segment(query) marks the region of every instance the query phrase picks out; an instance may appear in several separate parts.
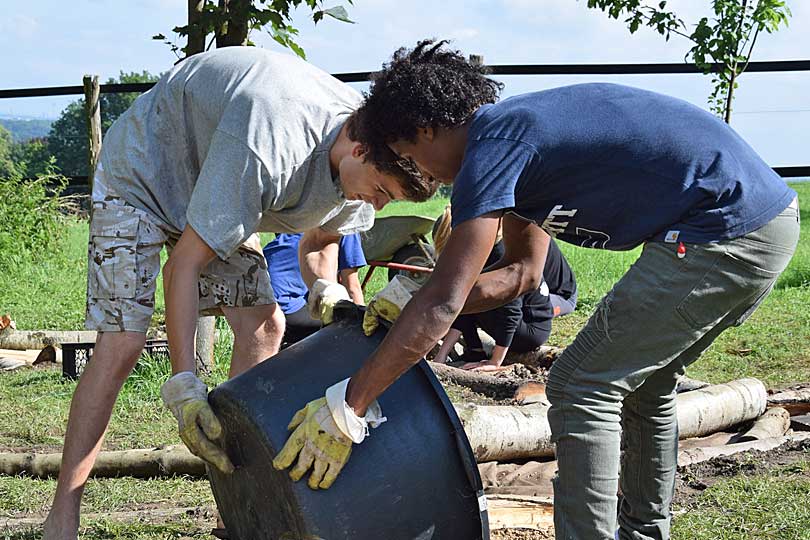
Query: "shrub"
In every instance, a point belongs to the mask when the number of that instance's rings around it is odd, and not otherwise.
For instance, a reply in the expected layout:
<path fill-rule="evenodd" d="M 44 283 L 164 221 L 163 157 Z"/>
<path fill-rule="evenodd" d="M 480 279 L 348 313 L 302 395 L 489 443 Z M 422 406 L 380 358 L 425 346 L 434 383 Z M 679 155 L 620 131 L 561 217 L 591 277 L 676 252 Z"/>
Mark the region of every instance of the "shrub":
<path fill-rule="evenodd" d="M 10 174 L 4 178 L 0 178 L 0 270 L 7 270 L 27 261 L 35 262 L 48 255 L 64 236 L 63 216 L 60 212 L 61 201 L 60 195 L 67 183 L 67 178 L 51 174 L 39 176 L 35 179 L 24 179 L 18 174 Z"/>

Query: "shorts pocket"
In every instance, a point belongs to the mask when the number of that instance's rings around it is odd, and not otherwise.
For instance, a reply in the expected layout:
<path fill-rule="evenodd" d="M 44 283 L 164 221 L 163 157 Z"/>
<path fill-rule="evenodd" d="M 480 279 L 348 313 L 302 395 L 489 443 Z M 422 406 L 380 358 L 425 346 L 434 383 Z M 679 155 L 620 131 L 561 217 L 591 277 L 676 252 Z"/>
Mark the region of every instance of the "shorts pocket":
<path fill-rule="evenodd" d="M 131 299 L 136 297 L 137 271 L 137 239 L 141 218 L 135 209 L 119 206 L 113 206 L 106 208 L 94 208 L 90 230 L 90 238 L 88 268 L 88 282 L 89 294 L 92 298 L 107 299 Z"/>

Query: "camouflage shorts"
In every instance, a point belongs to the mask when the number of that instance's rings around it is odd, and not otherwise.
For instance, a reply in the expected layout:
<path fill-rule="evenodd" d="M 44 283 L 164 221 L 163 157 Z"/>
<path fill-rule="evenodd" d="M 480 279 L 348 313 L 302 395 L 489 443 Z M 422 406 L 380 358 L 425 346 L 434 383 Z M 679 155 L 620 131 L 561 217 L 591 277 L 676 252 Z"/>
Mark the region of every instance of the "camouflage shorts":
<path fill-rule="evenodd" d="M 180 238 L 177 234 L 169 231 L 146 212 L 134 207 L 112 192 L 108 192 L 103 200 L 94 200 L 88 249 L 88 272 L 86 318 L 86 328 L 99 331 L 122 331 L 147 332 L 154 309 L 157 278 L 161 267 L 160 253 L 164 244 L 169 252 Z M 248 307 L 275 303 L 266 264 L 258 236 L 253 234 L 239 250 L 226 260 L 215 258 L 199 276 L 199 309 L 201 315 L 222 315 L 221 307 Z"/>

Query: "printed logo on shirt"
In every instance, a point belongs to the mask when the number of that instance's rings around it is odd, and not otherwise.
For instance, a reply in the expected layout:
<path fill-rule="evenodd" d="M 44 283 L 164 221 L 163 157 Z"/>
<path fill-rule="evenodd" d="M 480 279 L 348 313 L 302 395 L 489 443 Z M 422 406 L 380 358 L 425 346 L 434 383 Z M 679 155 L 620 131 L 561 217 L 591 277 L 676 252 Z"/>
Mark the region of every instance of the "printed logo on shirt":
<path fill-rule="evenodd" d="M 544 220 L 541 228 L 549 232 L 552 236 L 556 236 L 557 234 L 564 233 L 566 228 L 570 222 L 569 220 L 561 221 L 557 218 L 571 218 L 577 213 L 578 209 L 563 210 L 563 205 L 555 205 Z"/>
<path fill-rule="evenodd" d="M 680 230 L 671 230 L 666 233 L 664 240 L 665 243 L 676 243 L 678 240 L 680 234 Z"/>
<path fill-rule="evenodd" d="M 611 238 L 608 234 L 600 231 L 585 229 L 586 228 L 576 227 L 576 236 L 582 239 L 579 246 L 584 247 L 600 249 L 605 249 L 607 244 Z"/>

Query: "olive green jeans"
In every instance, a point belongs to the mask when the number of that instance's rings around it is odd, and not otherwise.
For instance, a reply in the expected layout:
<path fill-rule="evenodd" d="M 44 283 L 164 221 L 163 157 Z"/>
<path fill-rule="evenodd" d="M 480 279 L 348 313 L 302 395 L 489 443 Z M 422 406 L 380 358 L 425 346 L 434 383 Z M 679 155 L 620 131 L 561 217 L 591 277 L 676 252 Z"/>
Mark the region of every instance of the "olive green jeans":
<path fill-rule="evenodd" d="M 603 299 L 588 322 L 550 370 L 547 393 L 552 406 L 548 415 L 560 467 L 554 482 L 555 527 L 557 540 L 613 540 L 618 525 L 620 540 L 666 540 L 670 534 L 670 505 L 674 492 L 678 434 L 675 404 L 676 380 L 726 328 L 741 324 L 769 293 L 794 253 L 799 237 L 799 207 L 795 202 L 765 226 L 740 238 L 709 244 L 687 244 L 683 258 L 677 256 L 677 244 L 647 243 L 637 261 Z M 622 500 L 616 496 L 621 486 Z"/>

